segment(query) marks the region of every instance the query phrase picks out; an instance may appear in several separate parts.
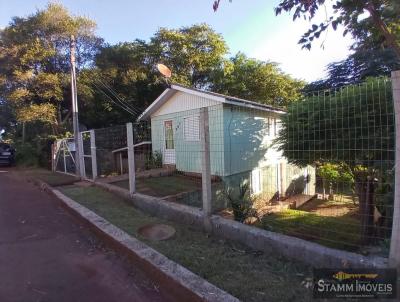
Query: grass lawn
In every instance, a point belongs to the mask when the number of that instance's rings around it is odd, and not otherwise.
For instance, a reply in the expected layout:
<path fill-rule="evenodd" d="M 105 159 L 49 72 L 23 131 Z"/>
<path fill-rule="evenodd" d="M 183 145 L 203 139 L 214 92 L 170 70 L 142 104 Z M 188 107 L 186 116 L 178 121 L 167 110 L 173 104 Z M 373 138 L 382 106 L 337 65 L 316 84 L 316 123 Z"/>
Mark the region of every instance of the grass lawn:
<path fill-rule="evenodd" d="M 332 217 L 319 215 L 314 213 L 298 210 L 287 209 L 281 212 L 270 214 L 263 217 L 259 226 L 267 230 L 278 232 L 316 242 L 330 247 L 352 251 L 356 251 L 359 249 L 360 233 L 360 221 L 351 216 L 338 216 Z"/>
<path fill-rule="evenodd" d="M 312 272 L 310 267 L 283 258 L 278 254 L 270 254 L 254 251 L 233 242 L 211 237 L 201 232 L 193 230 L 186 225 L 181 225 L 156 218 L 139 211 L 127 202 L 111 193 L 96 187 L 87 187 L 68 186 L 59 188 L 63 193 L 95 212 L 123 230 L 145 242 L 153 248 L 219 287 L 225 290 L 243 301 L 310 301 L 312 296 L 311 290 L 306 288 L 301 284 L 306 278 L 312 278 Z M 176 234 L 171 239 L 164 241 L 148 241 L 137 234 L 137 228 L 150 223 L 165 223 L 173 226 L 176 230 Z"/>
<path fill-rule="evenodd" d="M 347 196 L 343 195 L 344 196 L 338 196 L 336 200 L 324 200 L 315 198 L 312 200 L 306 203 L 298 209 L 305 211 L 314 213 L 323 216 L 328 216 L 332 217 L 337 216 L 345 216 L 343 215 L 351 216 L 349 215 L 355 216 L 358 214 L 359 206 L 353 202 L 351 196 Z"/>
<path fill-rule="evenodd" d="M 197 180 L 179 175 L 175 175 L 171 176 L 142 178 L 136 178 L 136 188 L 137 192 L 152 196 L 158 197 L 162 197 L 170 195 L 175 195 L 179 193 L 193 191 L 201 189 L 201 179 Z M 127 189 L 129 189 L 129 180 L 122 180 L 111 184 Z"/>
<path fill-rule="evenodd" d="M 39 179 L 45 182 L 51 186 L 59 186 L 64 185 L 71 184 L 79 180 L 74 176 L 61 173 L 53 172 L 49 170 L 42 169 L 36 168 L 38 169 L 34 169 L 24 170 L 23 173 L 27 176 L 33 178 Z"/>

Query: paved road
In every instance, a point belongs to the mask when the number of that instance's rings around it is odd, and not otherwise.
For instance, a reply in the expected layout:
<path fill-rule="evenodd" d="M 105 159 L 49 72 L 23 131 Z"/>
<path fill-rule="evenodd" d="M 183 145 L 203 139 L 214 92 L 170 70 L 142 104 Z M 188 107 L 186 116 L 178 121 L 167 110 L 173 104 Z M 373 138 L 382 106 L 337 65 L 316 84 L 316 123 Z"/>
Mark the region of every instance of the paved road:
<path fill-rule="evenodd" d="M 109 250 L 105 249 L 86 228 L 59 206 L 53 198 L 33 185 L 18 179 L 16 174 L 0 172 L 0 302 L 36 302 L 40 301 L 71 302 L 101 302 L 148 301 L 155 302 L 168 300 L 159 293 L 156 286 L 139 271 Z M 0 171 L 6 170 L 0 167 Z"/>

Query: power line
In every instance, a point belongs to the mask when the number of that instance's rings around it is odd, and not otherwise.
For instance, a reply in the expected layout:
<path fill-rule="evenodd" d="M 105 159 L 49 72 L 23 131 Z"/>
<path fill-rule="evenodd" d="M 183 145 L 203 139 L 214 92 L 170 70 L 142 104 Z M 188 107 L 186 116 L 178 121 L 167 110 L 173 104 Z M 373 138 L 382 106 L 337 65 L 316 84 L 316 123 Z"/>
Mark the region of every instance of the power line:
<path fill-rule="evenodd" d="M 133 115 L 138 115 L 140 114 L 132 110 L 128 107 L 126 107 L 123 105 L 114 101 L 113 98 L 112 98 L 105 92 L 95 83 L 93 81 L 93 84 L 97 89 L 99 91 L 107 97 L 111 102 L 127 112 Z"/>
<path fill-rule="evenodd" d="M 95 79 L 98 83 L 101 83 L 101 87 L 102 85 L 106 90 L 103 91 L 103 93 L 107 93 L 108 97 L 111 98 L 115 99 L 118 103 L 125 107 L 130 109 L 132 111 L 137 113 L 137 114 L 141 113 L 135 108 L 133 108 L 126 102 L 117 97 L 112 91 L 99 80 L 97 79 Z M 109 92 L 106 91 L 108 90 Z M 104 92 L 105 91 L 107 92 Z"/>
<path fill-rule="evenodd" d="M 136 107 L 129 103 L 125 100 L 118 96 L 118 95 L 115 90 L 114 90 L 107 84 L 102 81 L 99 78 L 95 78 L 95 80 L 99 82 L 104 87 L 122 104 L 141 115 L 142 110 Z"/>

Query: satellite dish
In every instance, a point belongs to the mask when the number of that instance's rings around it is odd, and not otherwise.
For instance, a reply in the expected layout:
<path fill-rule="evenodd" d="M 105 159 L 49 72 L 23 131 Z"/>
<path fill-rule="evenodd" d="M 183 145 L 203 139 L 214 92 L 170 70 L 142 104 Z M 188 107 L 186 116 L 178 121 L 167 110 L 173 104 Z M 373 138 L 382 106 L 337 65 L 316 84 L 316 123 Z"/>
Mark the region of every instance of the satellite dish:
<path fill-rule="evenodd" d="M 161 74 L 165 76 L 166 78 L 170 78 L 172 74 L 171 70 L 166 66 L 163 64 L 159 63 L 158 65 L 157 63 L 157 68 Z"/>

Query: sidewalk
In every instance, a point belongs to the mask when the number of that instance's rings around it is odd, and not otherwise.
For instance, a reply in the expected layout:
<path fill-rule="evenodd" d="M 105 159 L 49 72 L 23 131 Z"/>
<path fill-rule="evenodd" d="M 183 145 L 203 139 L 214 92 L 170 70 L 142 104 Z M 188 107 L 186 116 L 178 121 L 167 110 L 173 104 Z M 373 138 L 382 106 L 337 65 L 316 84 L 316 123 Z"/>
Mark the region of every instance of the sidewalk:
<path fill-rule="evenodd" d="M 157 287 L 140 271 L 114 254 L 113 252 L 102 247 L 85 227 L 81 225 L 63 209 L 59 207 L 57 202 L 52 197 L 30 184 L 18 179 L 14 173 L 0 173 L 0 301 L 5 302 L 21 301 L 26 302 L 35 301 L 79 302 L 92 301 L 98 302 L 151 301 L 171 301 L 158 292 Z"/>

